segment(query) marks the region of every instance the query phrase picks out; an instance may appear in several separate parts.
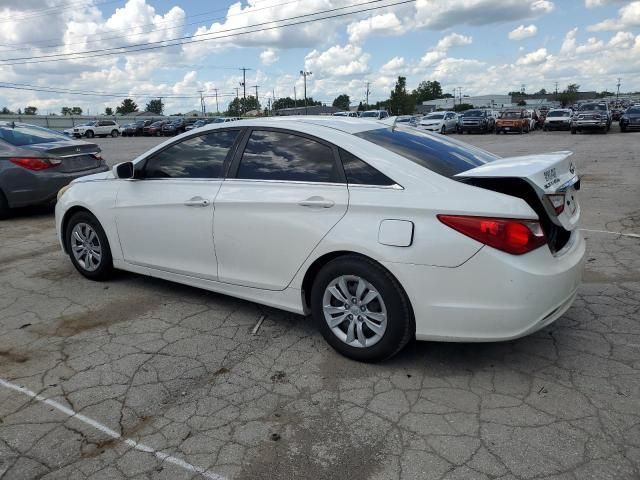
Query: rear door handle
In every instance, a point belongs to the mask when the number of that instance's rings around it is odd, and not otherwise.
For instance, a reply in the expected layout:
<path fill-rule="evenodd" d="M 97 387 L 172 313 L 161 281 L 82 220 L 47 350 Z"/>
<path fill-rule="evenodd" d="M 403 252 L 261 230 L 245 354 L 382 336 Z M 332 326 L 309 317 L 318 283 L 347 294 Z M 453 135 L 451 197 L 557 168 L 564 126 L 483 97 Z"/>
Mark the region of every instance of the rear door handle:
<path fill-rule="evenodd" d="M 199 196 L 196 196 L 184 202 L 185 207 L 186 206 L 193 207 L 204 207 L 208 206 L 210 202 L 207 200 Z"/>
<path fill-rule="evenodd" d="M 305 200 L 299 202 L 299 206 L 310 208 L 330 208 L 334 206 L 335 202 L 331 200 L 318 196 L 313 196 Z"/>

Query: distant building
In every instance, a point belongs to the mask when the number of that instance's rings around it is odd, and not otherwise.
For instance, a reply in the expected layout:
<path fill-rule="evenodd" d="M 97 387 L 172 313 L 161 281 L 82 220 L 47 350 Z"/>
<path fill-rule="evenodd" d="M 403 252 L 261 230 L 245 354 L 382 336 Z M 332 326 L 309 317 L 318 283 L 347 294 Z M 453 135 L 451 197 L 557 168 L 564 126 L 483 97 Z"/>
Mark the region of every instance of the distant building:
<path fill-rule="evenodd" d="M 274 110 L 274 115 L 280 116 L 303 115 L 307 114 L 310 115 L 331 115 L 336 112 L 341 111 L 341 109 L 332 106 L 318 105 L 312 105 L 314 106 L 302 107 L 296 107 Z"/>
<path fill-rule="evenodd" d="M 433 107 L 434 110 L 452 110 L 454 106 L 461 103 L 470 104 L 477 108 L 501 108 L 511 106 L 512 103 L 516 103 L 510 95 L 505 95 L 494 94 L 490 95 L 465 96 L 460 99 L 459 97 L 441 98 L 429 101 L 424 101 L 421 105 L 428 107 Z"/>

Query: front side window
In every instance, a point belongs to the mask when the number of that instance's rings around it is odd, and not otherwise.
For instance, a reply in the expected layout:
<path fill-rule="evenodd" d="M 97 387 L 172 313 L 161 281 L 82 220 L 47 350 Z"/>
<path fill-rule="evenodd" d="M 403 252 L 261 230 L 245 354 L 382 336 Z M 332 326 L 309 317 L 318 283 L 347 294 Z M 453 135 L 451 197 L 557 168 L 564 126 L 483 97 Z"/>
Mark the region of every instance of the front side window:
<path fill-rule="evenodd" d="M 335 159 L 331 148 L 310 138 L 277 131 L 254 130 L 247 143 L 241 159 L 236 178 L 245 179 L 317 182 L 338 182 L 338 178 Z"/>
<path fill-rule="evenodd" d="M 348 184 L 365 185 L 388 186 L 396 184 L 385 175 L 356 156 L 345 150 L 339 149 L 340 155 L 344 168 Z"/>
<path fill-rule="evenodd" d="M 211 133 L 190 138 L 173 145 L 149 159 L 144 168 L 144 178 L 222 178 L 224 174 L 224 164 L 238 135 L 239 130 L 229 130 Z"/>

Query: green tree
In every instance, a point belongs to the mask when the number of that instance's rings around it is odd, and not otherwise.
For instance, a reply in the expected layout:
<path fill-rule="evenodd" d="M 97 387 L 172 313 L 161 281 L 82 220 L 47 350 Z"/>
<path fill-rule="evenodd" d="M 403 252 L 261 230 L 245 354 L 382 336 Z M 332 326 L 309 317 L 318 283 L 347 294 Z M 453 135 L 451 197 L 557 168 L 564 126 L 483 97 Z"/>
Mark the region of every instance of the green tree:
<path fill-rule="evenodd" d="M 337 97 L 334 100 L 332 104 L 333 107 L 336 107 L 342 110 L 349 110 L 350 106 L 350 98 L 347 94 L 342 94 Z"/>
<path fill-rule="evenodd" d="M 10 111 L 7 107 L 3 107 L 1 111 L 0 110 L 0 114 L 12 114 L 14 113 Z"/>
<path fill-rule="evenodd" d="M 273 110 L 278 110 L 286 108 L 292 108 L 296 106 L 296 104 L 293 98 L 289 97 L 284 97 L 278 99 L 273 102 L 272 106 Z"/>
<path fill-rule="evenodd" d="M 65 116 L 67 115 L 71 115 L 71 108 L 69 107 L 62 107 L 61 110 L 61 114 Z"/>
<path fill-rule="evenodd" d="M 83 111 L 82 108 L 78 107 L 72 107 L 71 110 L 71 114 L 74 115 L 82 115 Z"/>
<path fill-rule="evenodd" d="M 547 93 L 546 89 L 544 88 L 541 89 L 533 95 L 546 95 Z"/>
<path fill-rule="evenodd" d="M 517 104 L 519 106 L 526 106 L 527 104 L 528 103 L 524 100 L 520 100 Z"/>
<path fill-rule="evenodd" d="M 164 104 L 161 99 L 153 99 L 148 102 L 145 108 L 146 111 L 149 112 L 159 115 L 162 115 L 163 113 L 164 108 Z"/>
<path fill-rule="evenodd" d="M 469 110 L 474 108 L 475 107 L 471 104 L 466 103 L 462 103 L 454 106 L 453 109 L 454 111 L 459 112 Z"/>
<path fill-rule="evenodd" d="M 558 95 L 558 99 L 562 104 L 563 107 L 574 104 L 578 98 L 578 94 L 580 86 L 577 84 L 569 84 L 563 92 Z"/>
<path fill-rule="evenodd" d="M 27 106 L 26 108 L 25 106 L 24 113 L 26 115 L 36 115 L 38 110 L 37 107 L 33 106 Z"/>
<path fill-rule="evenodd" d="M 106 107 L 105 110 L 105 115 L 110 116 L 114 115 L 113 114 L 113 109 L 110 107 Z"/>
<path fill-rule="evenodd" d="M 416 103 L 420 104 L 424 101 L 432 100 L 443 97 L 443 93 L 441 85 L 438 81 L 422 81 L 418 86 L 412 93 Z"/>
<path fill-rule="evenodd" d="M 132 99 L 128 98 L 123 100 L 122 104 L 116 108 L 116 113 L 119 114 L 124 115 L 136 112 L 138 111 L 138 106 Z"/>
<path fill-rule="evenodd" d="M 356 109 L 360 112 L 365 111 L 368 109 L 368 106 L 361 101 L 360 103 L 359 101 L 358 109 Z"/>
<path fill-rule="evenodd" d="M 415 108 L 415 102 L 413 96 L 408 93 L 406 87 L 406 77 L 399 76 L 388 101 L 388 105 L 391 113 L 394 115 L 410 114 L 414 112 Z"/>

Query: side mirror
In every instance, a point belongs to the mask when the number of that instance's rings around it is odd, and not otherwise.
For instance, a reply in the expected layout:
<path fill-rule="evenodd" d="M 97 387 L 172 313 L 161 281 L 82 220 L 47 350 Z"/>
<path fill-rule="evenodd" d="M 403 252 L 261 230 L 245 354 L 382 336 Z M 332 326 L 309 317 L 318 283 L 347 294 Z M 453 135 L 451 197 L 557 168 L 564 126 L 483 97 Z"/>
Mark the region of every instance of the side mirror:
<path fill-rule="evenodd" d="M 134 166 L 132 162 L 125 162 L 117 164 L 113 167 L 113 171 L 116 178 L 121 179 L 130 179 L 134 178 Z"/>

